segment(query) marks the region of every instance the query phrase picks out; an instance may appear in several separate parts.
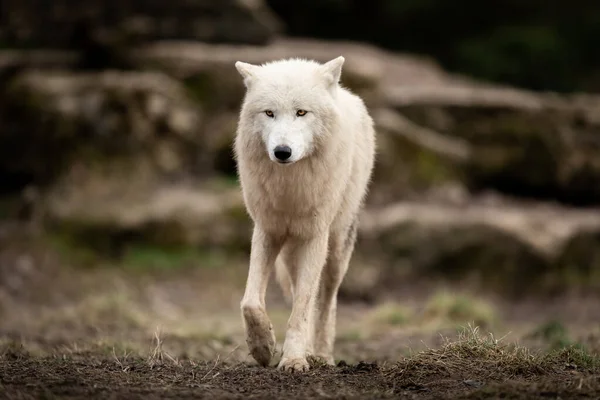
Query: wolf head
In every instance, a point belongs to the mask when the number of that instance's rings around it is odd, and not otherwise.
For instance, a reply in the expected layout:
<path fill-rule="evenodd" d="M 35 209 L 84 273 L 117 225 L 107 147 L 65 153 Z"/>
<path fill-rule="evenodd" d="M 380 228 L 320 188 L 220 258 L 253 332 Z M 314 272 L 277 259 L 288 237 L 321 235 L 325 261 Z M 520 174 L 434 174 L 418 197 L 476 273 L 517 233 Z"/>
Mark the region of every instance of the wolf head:
<path fill-rule="evenodd" d="M 282 164 L 291 164 L 310 156 L 326 137 L 337 117 L 336 100 L 344 57 L 340 57 L 323 64 L 313 61 L 297 59 L 282 60 L 268 63 L 259 66 L 238 61 L 234 65 L 243 78 L 246 89 L 246 94 L 242 108 L 242 115 L 250 133 L 259 137 L 265 147 L 268 157 L 274 162 Z"/>

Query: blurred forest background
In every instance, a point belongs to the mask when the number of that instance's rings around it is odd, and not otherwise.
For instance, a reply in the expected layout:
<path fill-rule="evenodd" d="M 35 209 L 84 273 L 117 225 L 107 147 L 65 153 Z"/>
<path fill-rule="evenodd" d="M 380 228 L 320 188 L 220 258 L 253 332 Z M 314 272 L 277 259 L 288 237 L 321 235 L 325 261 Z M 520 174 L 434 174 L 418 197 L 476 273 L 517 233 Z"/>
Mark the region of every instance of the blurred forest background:
<path fill-rule="evenodd" d="M 82 314 L 93 314 L 82 298 L 99 289 L 120 296 L 138 284 L 145 300 L 136 303 L 172 317 L 186 308 L 206 311 L 219 304 L 236 317 L 245 278 L 251 226 L 241 199 L 231 147 L 244 88 L 233 63 L 238 60 L 254 63 L 290 56 L 309 57 L 323 62 L 342 55 L 346 58 L 342 82 L 365 99 L 378 127 L 378 161 L 352 264 L 340 301 L 373 304 L 389 296 L 425 296 L 418 285 L 454 285 L 506 299 L 543 299 L 566 293 L 591 296 L 600 289 L 600 95 L 600 51 L 600 2 L 590 0 L 548 1 L 336 0 L 308 0 L 298 3 L 281 0 L 121 0 L 91 1 L 3 0 L 0 5 L 0 296 L 3 334 L 34 332 L 57 338 L 64 334 L 64 317 L 40 321 L 41 307 L 78 304 Z M 131 308 L 113 300 L 102 303 L 104 322 Z M 202 296 L 229 279 L 239 283 L 234 291 L 218 291 L 226 300 Z M 548 299 L 524 319 L 550 312 Z M 121 272 L 128 279 L 121 287 L 110 279 Z M 590 322 L 590 313 L 568 312 Z M 461 323 L 480 314 L 458 314 Z M 150 282 L 142 277 L 152 273 L 160 277 Z"/>

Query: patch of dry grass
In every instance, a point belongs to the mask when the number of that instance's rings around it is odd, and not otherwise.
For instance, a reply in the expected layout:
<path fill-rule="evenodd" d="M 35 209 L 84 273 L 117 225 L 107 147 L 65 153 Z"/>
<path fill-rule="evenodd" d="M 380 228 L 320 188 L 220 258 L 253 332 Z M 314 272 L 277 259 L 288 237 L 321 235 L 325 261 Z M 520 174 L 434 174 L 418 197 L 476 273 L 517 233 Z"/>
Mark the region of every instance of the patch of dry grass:
<path fill-rule="evenodd" d="M 397 364 L 390 372 L 395 379 L 410 380 L 422 385 L 427 385 L 447 379 L 478 387 L 491 382 L 500 382 L 513 379 L 532 380 L 546 376 L 569 376 L 575 373 L 600 374 L 600 357 L 576 346 L 571 346 L 547 353 L 535 353 L 524 347 L 513 344 L 505 344 L 502 339 L 497 339 L 492 335 L 481 335 L 478 328 L 470 326 L 460 333 L 458 340 L 445 342 L 440 348 L 423 351 L 406 358 Z"/>

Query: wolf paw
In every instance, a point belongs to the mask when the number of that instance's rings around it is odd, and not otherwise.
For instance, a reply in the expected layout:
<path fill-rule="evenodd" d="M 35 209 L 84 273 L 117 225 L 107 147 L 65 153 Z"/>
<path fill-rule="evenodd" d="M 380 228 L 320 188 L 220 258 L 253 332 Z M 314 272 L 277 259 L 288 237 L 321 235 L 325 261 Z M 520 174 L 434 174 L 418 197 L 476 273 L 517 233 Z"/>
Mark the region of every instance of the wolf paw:
<path fill-rule="evenodd" d="M 283 358 L 278 365 L 278 369 L 282 371 L 291 372 L 305 372 L 309 370 L 309 365 L 308 361 L 304 358 L 294 358 L 290 359 L 286 358 Z"/>
<path fill-rule="evenodd" d="M 273 327 L 265 311 L 257 308 L 251 309 L 244 309 L 243 314 L 246 326 L 246 340 L 251 356 L 262 366 L 268 366 L 275 352 L 276 339 Z"/>
<path fill-rule="evenodd" d="M 314 362 L 317 364 L 323 364 L 333 366 L 335 365 L 334 357 L 331 355 L 325 355 L 317 354 L 313 356 Z"/>

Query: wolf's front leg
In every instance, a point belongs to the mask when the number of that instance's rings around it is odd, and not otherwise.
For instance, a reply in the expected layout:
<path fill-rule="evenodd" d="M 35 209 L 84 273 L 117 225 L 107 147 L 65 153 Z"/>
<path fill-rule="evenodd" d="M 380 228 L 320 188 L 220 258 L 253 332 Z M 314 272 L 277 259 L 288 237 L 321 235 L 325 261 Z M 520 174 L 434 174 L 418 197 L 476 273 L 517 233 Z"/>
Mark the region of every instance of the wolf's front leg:
<path fill-rule="evenodd" d="M 246 334 L 246 341 L 252 356 L 261 366 L 267 366 L 271 360 L 275 350 L 275 334 L 270 320 L 266 312 L 265 296 L 270 275 L 273 269 L 275 260 L 281 248 L 281 241 L 265 232 L 259 227 L 255 227 L 252 238 L 249 270 L 245 292 L 241 304 L 241 308 Z"/>
<path fill-rule="evenodd" d="M 311 346 L 313 331 L 313 316 L 321 271 L 327 258 L 328 240 L 328 234 L 326 233 L 309 240 L 295 240 L 290 243 L 286 244 L 285 254 L 293 287 L 293 300 L 292 311 L 288 323 L 285 341 L 283 347 L 283 355 L 278 368 L 287 371 L 307 371 L 309 367 L 307 360 L 307 354 Z"/>

